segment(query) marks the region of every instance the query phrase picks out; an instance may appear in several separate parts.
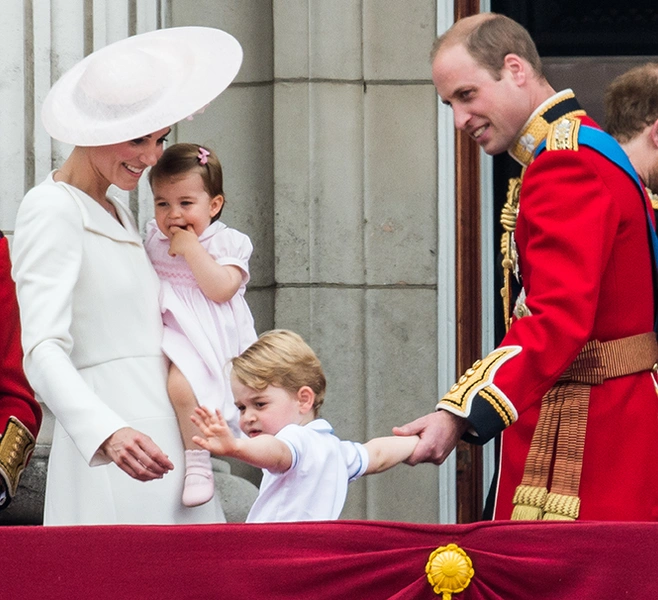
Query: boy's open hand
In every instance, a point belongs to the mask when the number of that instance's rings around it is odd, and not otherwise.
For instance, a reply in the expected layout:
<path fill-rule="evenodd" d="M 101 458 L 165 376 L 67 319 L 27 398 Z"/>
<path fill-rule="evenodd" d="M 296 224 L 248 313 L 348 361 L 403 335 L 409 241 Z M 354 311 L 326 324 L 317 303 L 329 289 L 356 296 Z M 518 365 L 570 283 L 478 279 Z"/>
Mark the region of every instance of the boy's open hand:
<path fill-rule="evenodd" d="M 193 436 L 193 441 L 202 448 L 208 450 L 211 454 L 221 456 L 232 456 L 236 450 L 237 440 L 218 408 L 214 414 L 205 406 L 195 408 L 195 413 L 191 417 L 192 422 L 198 427 L 203 437 L 197 436 Z"/>

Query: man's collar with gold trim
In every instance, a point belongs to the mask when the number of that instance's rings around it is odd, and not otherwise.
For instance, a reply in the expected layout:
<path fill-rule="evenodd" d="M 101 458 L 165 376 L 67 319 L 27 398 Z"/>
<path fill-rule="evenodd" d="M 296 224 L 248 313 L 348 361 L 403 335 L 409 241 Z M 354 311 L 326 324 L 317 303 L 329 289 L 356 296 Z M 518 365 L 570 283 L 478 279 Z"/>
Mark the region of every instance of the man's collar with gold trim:
<path fill-rule="evenodd" d="M 586 114 L 577 101 L 572 90 L 568 89 L 556 94 L 540 105 L 533 113 L 510 148 L 509 153 L 512 157 L 524 166 L 528 166 L 532 162 L 536 148 L 546 137 L 550 124 L 560 118 L 567 116 L 581 116 Z"/>

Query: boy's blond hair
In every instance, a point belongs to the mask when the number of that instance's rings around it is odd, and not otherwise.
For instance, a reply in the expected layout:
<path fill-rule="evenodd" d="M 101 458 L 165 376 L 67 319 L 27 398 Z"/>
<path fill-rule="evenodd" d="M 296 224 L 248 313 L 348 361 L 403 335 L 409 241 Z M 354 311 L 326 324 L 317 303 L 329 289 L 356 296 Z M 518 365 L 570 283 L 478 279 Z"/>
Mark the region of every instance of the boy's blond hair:
<path fill-rule="evenodd" d="M 262 334 L 257 340 L 240 355 L 232 359 L 233 374 L 244 386 L 261 391 L 271 385 L 282 388 L 294 394 L 303 386 L 309 386 L 315 393 L 314 412 L 316 416 L 324 400 L 326 381 L 320 361 L 314 352 L 297 333 L 287 330 L 272 330 Z"/>

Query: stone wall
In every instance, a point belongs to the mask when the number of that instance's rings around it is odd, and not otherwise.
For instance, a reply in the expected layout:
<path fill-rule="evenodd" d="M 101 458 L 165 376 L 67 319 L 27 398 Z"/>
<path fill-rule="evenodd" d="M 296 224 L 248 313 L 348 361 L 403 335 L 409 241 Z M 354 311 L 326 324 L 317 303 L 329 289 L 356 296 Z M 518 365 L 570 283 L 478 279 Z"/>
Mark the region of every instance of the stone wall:
<path fill-rule="evenodd" d="M 323 362 L 328 379 L 328 392 L 323 413 L 341 437 L 358 440 L 390 434 L 391 427 L 431 410 L 437 398 L 437 97 L 431 81 L 428 55 L 436 31 L 436 1 L 356 0 L 239 0 L 217 3 L 210 0 L 192 3 L 173 1 L 173 23 L 177 25 L 202 23 L 227 29 L 241 41 L 246 57 L 236 84 L 211 105 L 204 118 L 179 126 L 178 139 L 207 141 L 217 149 L 226 167 L 228 205 L 225 220 L 249 233 L 256 247 L 249 298 L 261 330 L 274 326 L 295 329 L 314 347 Z M 352 484 L 344 517 L 432 522 L 438 519 L 438 469 L 432 465 L 402 467 Z"/>

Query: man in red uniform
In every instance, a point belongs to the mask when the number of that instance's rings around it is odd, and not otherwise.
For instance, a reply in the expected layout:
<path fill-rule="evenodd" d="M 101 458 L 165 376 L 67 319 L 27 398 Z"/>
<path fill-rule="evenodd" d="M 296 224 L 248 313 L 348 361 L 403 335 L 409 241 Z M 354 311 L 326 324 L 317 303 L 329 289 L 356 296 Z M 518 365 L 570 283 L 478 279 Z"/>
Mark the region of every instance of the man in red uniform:
<path fill-rule="evenodd" d="M 26 465 L 33 449 L 42 418 L 42 412 L 24 375 L 22 365 L 23 354 L 21 349 L 19 315 L 14 283 L 10 276 L 11 267 L 7 240 L 0 231 L 0 305 L 2 309 L 2 323 L 0 327 L 0 509 L 6 508 L 16 493 L 20 476 Z"/>
<path fill-rule="evenodd" d="M 436 406 L 436 411 L 394 430 L 397 435 L 419 434 L 422 438 L 409 462 L 443 462 L 461 437 L 479 444 L 502 432 L 495 519 L 541 519 L 656 520 L 658 511 L 658 400 L 651 370 L 658 357 L 655 334 L 648 200 L 620 146 L 582 112 L 570 89 L 557 94 L 544 77 L 537 50 L 527 31 L 508 17 L 487 13 L 460 20 L 434 43 L 433 80 L 442 101 L 453 109 L 456 128 L 466 131 L 489 155 L 508 151 L 523 167 L 520 185 L 511 186 L 503 220 L 506 231 L 505 260 L 508 331 L 500 346 L 466 372 Z M 520 292 L 512 298 L 511 280 L 517 279 Z"/>

